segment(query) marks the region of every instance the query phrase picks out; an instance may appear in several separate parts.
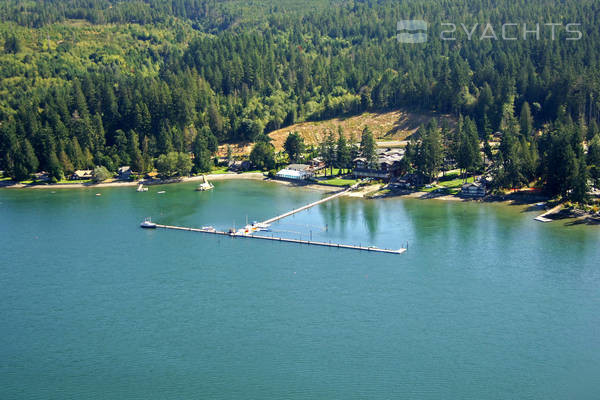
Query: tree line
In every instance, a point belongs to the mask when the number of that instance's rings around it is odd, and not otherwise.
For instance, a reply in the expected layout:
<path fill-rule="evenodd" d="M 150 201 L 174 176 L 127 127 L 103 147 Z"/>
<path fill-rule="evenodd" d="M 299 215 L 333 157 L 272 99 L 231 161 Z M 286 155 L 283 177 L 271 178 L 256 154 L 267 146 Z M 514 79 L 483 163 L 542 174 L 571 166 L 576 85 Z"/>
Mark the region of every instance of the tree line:
<path fill-rule="evenodd" d="M 464 170 L 474 171 L 475 134 L 482 143 L 490 133 L 507 131 L 508 109 L 518 110 L 519 134 L 503 143 L 504 162 L 496 166 L 511 181 L 527 179 L 529 172 L 516 179 L 513 170 L 533 170 L 511 164 L 512 154 L 542 154 L 549 139 L 532 140 L 540 130 L 548 137 L 569 127 L 568 118 L 593 133 L 600 114 L 599 31 L 593 28 L 599 5 L 591 0 L 559 4 L 549 0 L 535 0 L 520 8 L 507 0 L 491 3 L 486 0 L 446 2 L 395 1 L 305 2 L 322 6 L 292 10 L 267 1 L 267 15 L 245 17 L 235 10 L 248 9 L 241 2 L 177 1 L 112 2 L 107 0 L 32 3 L 12 0 L 3 3 L 3 59 L 10 61 L 11 68 L 2 68 L 0 89 L 11 90 L 0 101 L 0 167 L 17 179 L 43 168 L 57 178 L 74 168 L 104 165 L 110 170 L 129 163 L 141 171 L 151 169 L 160 155 L 176 152 L 193 153 L 195 171 L 209 170 L 217 143 L 256 141 L 269 132 L 299 121 L 396 108 L 432 110 L 464 117 L 459 134 L 468 138 L 457 160 Z M 78 67 L 77 43 L 66 49 L 68 74 L 53 64 L 52 52 L 36 61 L 42 76 L 25 68 L 30 50 L 45 30 L 71 18 L 83 18 L 94 24 L 117 23 L 115 30 L 131 30 L 131 23 L 164 29 L 173 17 L 191 29 L 175 36 L 153 35 L 156 47 L 144 53 L 132 46 L 131 69 L 99 57 L 84 69 Z M 559 30 L 556 40 L 468 40 L 442 41 L 437 39 L 440 23 L 450 20 L 464 23 L 515 21 L 544 22 L 559 14 L 565 22 L 580 21 L 583 38 L 576 42 L 565 41 L 565 31 Z M 429 19 L 431 40 L 421 45 L 400 45 L 395 39 L 397 21 L 407 15 Z M 40 34 L 24 36 L 11 26 L 16 23 Z M 593 136 L 587 134 L 579 145 L 585 150 Z M 432 160 L 422 160 L 426 170 L 431 171 Z M 583 159 L 576 146 L 572 147 L 577 159 Z M 149 38 L 137 35 L 137 41 Z"/>

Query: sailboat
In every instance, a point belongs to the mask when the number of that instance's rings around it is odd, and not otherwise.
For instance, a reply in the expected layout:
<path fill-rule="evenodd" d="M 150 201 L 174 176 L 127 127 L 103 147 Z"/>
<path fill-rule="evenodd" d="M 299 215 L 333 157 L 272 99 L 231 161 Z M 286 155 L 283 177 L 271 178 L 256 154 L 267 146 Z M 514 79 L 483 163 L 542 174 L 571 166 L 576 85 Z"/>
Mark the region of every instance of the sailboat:
<path fill-rule="evenodd" d="M 205 191 L 213 189 L 214 187 L 206 178 L 203 174 L 202 179 L 203 177 L 203 181 L 196 189 L 196 191 Z"/>
<path fill-rule="evenodd" d="M 143 186 L 143 184 L 141 183 L 139 183 L 137 188 L 136 191 L 139 192 L 143 192 L 148 191 L 148 188 Z"/>

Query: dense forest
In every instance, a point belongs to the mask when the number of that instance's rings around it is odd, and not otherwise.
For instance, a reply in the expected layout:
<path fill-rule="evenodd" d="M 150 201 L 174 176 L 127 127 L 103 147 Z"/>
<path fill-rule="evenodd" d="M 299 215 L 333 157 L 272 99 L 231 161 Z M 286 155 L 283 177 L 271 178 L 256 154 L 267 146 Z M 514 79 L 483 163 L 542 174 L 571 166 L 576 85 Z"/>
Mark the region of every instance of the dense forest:
<path fill-rule="evenodd" d="M 113 171 L 125 164 L 141 172 L 152 169 L 161 154 L 193 152 L 195 171 L 209 170 L 218 144 L 243 141 L 263 141 L 264 134 L 299 121 L 397 108 L 434 111 L 453 114 L 459 123 L 456 130 L 438 139 L 447 154 L 473 161 L 459 161 L 466 171 L 482 171 L 478 146 L 485 147 L 492 134 L 501 132 L 500 148 L 489 153 L 498 187 L 515 187 L 538 179 L 551 194 L 573 193 L 590 178 L 598 179 L 598 124 L 600 116 L 600 32 L 597 28 L 600 6 L 597 1 L 558 2 L 553 0 L 363 1 L 223 1 L 209 0 L 139 1 L 77 0 L 40 2 L 7 0 L 0 5 L 0 168 L 19 181 L 37 170 L 47 170 L 56 181 L 76 169 L 101 165 Z M 535 24 L 560 23 L 554 39 L 542 29 L 541 37 L 510 41 L 480 38 L 483 26 L 489 22 L 499 30 L 503 22 Z M 421 44 L 401 44 L 396 39 L 397 20 L 421 18 L 430 22 L 429 41 Z M 470 40 L 461 35 L 451 42 L 439 39 L 443 22 L 474 26 L 478 33 Z M 568 40 L 565 24 L 580 23 L 581 40 Z M 422 129 L 422 142 L 433 129 Z"/>

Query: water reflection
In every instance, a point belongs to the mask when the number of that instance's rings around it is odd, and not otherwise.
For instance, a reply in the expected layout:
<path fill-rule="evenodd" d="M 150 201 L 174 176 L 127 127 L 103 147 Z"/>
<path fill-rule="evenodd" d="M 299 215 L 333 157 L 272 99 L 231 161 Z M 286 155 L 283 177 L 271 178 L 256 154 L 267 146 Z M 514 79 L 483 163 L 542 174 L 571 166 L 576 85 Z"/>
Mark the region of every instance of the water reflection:
<path fill-rule="evenodd" d="M 375 201 L 363 201 L 362 214 L 364 219 L 364 223 L 367 228 L 368 234 L 371 241 L 375 240 L 379 224 L 380 210 L 379 203 Z"/>
<path fill-rule="evenodd" d="M 374 201 L 368 201 L 353 199 L 339 198 L 323 204 L 318 208 L 323 220 L 330 230 L 334 230 L 345 236 L 349 229 L 356 231 L 365 227 L 371 240 L 376 238 L 378 230 L 380 215 L 380 204 Z"/>

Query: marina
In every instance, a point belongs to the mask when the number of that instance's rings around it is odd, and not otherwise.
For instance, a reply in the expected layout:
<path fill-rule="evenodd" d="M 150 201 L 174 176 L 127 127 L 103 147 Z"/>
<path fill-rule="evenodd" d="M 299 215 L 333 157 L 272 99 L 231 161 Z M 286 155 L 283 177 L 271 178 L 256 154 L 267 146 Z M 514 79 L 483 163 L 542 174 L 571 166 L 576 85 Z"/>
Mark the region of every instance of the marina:
<path fill-rule="evenodd" d="M 346 189 L 322 199 L 261 222 L 256 222 L 250 225 L 248 223 L 244 228 L 236 230 L 231 228 L 228 232 L 217 230 L 211 226 L 199 228 L 157 224 L 148 219 L 140 224 L 140 228 L 153 229 L 157 228 L 186 231 L 235 237 L 268 240 L 282 242 L 302 244 L 343 249 L 348 249 L 393 254 L 401 254 L 407 251 L 407 248 L 391 249 L 384 249 L 372 246 L 367 246 L 327 242 L 307 240 L 270 236 L 256 235 L 255 232 L 266 231 L 270 231 L 270 224 L 295 214 L 339 197 L 356 188 L 358 183 Z"/>

